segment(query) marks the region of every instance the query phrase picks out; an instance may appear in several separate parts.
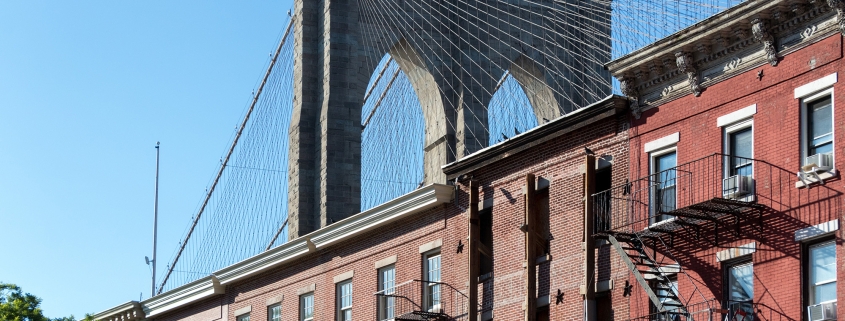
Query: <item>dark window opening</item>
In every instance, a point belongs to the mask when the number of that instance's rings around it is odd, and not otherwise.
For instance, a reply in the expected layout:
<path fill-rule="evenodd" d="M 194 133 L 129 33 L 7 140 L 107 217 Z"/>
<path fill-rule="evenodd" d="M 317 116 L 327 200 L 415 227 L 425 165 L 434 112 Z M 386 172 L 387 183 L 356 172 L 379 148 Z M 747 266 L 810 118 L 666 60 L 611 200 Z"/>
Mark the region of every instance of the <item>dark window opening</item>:
<path fill-rule="evenodd" d="M 610 190 L 612 187 L 612 171 L 610 167 L 597 171 L 595 175 L 595 192 L 599 194 L 595 196 L 594 203 L 596 206 L 593 210 L 595 211 L 594 220 L 594 231 L 608 231 L 611 227 L 611 215 L 612 201 L 610 197 Z"/>
<path fill-rule="evenodd" d="M 493 244 L 493 217 L 491 209 L 481 211 L 479 214 L 480 232 L 479 252 L 478 254 L 480 258 L 479 263 L 480 263 L 479 274 L 482 276 L 493 272 L 493 260 L 492 256 Z"/>

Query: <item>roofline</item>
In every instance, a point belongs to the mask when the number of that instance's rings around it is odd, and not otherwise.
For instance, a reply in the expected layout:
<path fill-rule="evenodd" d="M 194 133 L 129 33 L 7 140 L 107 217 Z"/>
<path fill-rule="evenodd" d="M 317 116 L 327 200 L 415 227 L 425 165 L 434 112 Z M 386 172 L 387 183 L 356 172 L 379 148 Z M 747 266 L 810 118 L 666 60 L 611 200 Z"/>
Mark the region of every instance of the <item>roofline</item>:
<path fill-rule="evenodd" d="M 453 186 L 441 184 L 430 184 L 398 197 L 366 211 L 359 213 L 313 232 L 214 272 L 210 275 L 139 302 L 131 301 L 114 307 L 94 315 L 94 320 L 127 320 L 124 315 L 133 313 L 142 319 L 160 315 L 174 309 L 186 306 L 213 296 L 224 294 L 227 285 L 270 270 L 284 264 L 295 263 L 297 259 L 348 239 L 365 233 L 392 222 L 453 201 L 455 190 Z"/>
<path fill-rule="evenodd" d="M 675 49 L 717 34 L 737 23 L 751 18 L 767 9 L 781 5 L 787 0 L 747 0 L 733 7 L 723 11 L 679 31 L 605 64 L 605 68 L 615 75 L 625 72 L 648 61 L 652 57 L 674 54 Z"/>
<path fill-rule="evenodd" d="M 627 109 L 627 98 L 616 95 L 611 95 L 599 101 L 580 109 L 574 111 L 497 144 L 487 147 L 449 164 L 443 165 L 442 169 L 447 176 L 447 180 L 451 180 L 463 174 L 471 172 L 488 165 L 565 134 L 581 128 L 591 123 L 620 113 Z"/>

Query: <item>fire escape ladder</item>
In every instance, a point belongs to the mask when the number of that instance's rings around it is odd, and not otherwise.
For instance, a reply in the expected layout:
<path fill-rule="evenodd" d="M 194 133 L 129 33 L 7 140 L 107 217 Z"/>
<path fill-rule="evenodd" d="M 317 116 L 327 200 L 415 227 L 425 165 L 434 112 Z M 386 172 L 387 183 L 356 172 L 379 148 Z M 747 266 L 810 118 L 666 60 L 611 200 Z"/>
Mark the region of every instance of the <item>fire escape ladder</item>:
<path fill-rule="evenodd" d="M 657 262 L 649 256 L 643 243 L 638 237 L 623 237 L 619 239 L 613 235 L 608 235 L 609 240 L 640 285 L 644 290 L 659 313 L 676 314 L 684 315 L 688 314 L 686 307 L 676 293 L 678 289 L 673 289 L 672 283 L 669 277 Z M 651 283 L 646 279 L 646 275 L 650 275 Z"/>

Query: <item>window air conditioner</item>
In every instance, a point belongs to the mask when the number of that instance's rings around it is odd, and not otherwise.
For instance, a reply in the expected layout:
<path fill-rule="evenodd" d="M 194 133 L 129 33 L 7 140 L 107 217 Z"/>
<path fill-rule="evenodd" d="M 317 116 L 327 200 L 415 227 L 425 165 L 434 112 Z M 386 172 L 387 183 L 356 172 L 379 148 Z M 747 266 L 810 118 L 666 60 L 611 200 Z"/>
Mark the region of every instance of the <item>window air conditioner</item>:
<path fill-rule="evenodd" d="M 741 175 L 734 175 L 723 180 L 723 197 L 727 199 L 737 199 L 741 197 L 750 193 L 752 188 L 753 183 L 753 179 L 749 176 Z"/>
<path fill-rule="evenodd" d="M 830 302 L 813 305 L 807 307 L 809 319 L 811 321 L 824 321 L 837 320 L 837 302 L 833 301 L 835 302 Z"/>
<path fill-rule="evenodd" d="M 805 172 L 825 172 L 830 170 L 833 168 L 832 159 L 832 154 L 826 153 L 824 154 L 816 154 L 805 158 L 804 166 L 801 168 Z"/>

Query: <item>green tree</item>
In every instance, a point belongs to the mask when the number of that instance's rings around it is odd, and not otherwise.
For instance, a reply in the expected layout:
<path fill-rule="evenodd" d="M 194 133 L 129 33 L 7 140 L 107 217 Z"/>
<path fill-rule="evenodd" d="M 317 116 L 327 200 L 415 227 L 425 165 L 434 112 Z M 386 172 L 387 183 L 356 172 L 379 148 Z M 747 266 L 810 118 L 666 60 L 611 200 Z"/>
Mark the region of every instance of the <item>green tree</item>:
<path fill-rule="evenodd" d="M 44 316 L 40 306 L 42 300 L 36 296 L 29 293 L 24 293 L 19 286 L 0 282 L 0 321 L 77 321 L 74 316 L 51 319 Z M 78 321 L 93 321 L 91 314 L 86 314 L 84 318 Z"/>

